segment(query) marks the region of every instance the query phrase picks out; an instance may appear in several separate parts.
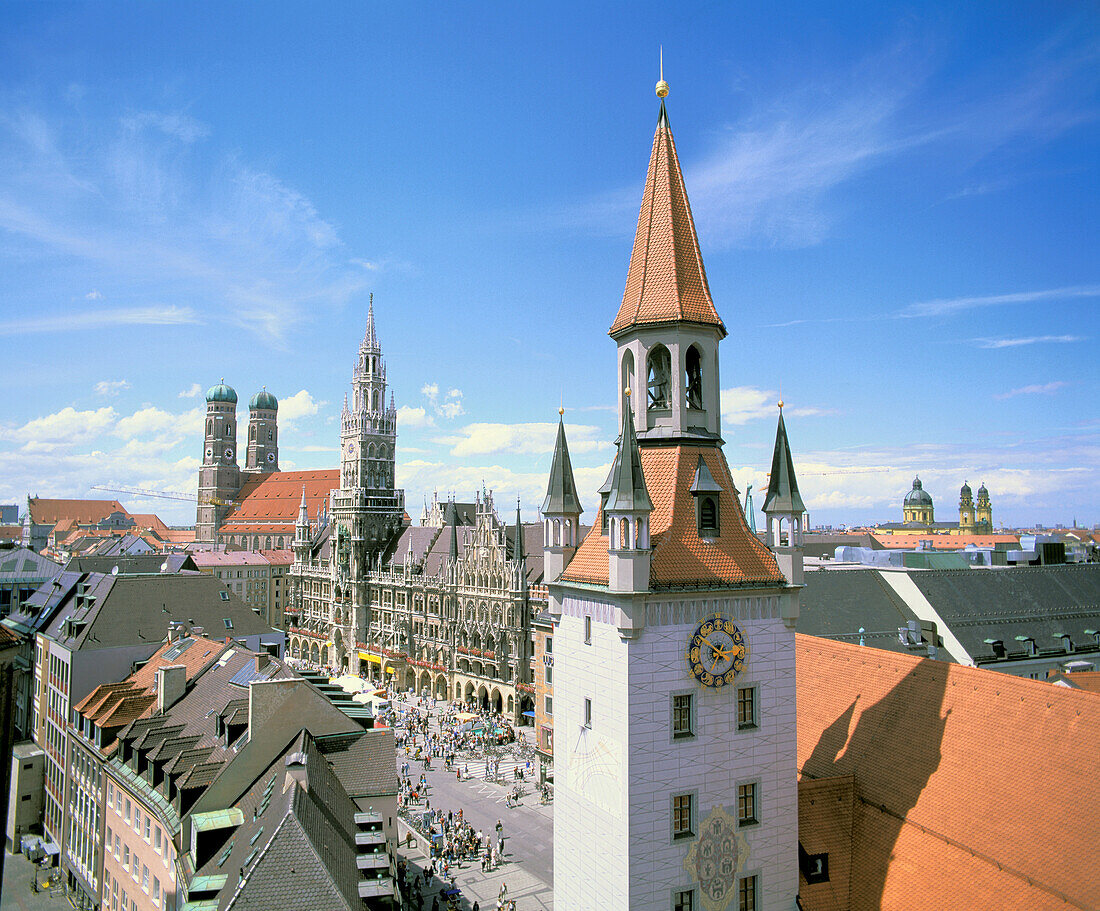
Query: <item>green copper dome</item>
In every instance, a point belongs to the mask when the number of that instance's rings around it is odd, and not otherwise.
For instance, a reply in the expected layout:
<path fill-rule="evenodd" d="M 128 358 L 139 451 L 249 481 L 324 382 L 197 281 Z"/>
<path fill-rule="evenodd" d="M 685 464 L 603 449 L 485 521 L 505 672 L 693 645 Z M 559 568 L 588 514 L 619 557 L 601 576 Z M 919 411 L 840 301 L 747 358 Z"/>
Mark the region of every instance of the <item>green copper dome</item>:
<path fill-rule="evenodd" d="M 278 411 L 278 402 L 276 397 L 267 391 L 266 387 L 252 396 L 249 403 L 249 411 L 262 410 Z"/>
<path fill-rule="evenodd" d="M 906 506 L 932 506 L 932 498 L 923 488 L 919 477 L 914 479 L 912 488 L 905 497 L 903 503 Z"/>
<path fill-rule="evenodd" d="M 206 394 L 206 402 L 222 402 L 236 404 L 238 400 L 237 394 L 233 388 L 225 384 L 223 377 L 222 381 L 209 389 Z"/>

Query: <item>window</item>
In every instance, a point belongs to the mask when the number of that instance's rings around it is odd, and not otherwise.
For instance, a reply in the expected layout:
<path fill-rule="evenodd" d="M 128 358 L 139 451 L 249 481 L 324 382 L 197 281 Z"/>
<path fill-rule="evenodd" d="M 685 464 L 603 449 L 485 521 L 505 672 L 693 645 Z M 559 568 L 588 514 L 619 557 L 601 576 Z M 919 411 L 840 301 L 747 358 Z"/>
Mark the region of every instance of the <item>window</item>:
<path fill-rule="evenodd" d="M 150 877 L 149 868 L 143 864 L 142 867 L 142 889 L 146 892 L 148 892 L 150 884 Z"/>
<path fill-rule="evenodd" d="M 680 839 L 694 836 L 694 794 L 682 794 L 672 796 L 672 833 L 673 839 Z"/>
<path fill-rule="evenodd" d="M 694 701 L 693 694 L 678 694 L 672 696 L 672 723 L 673 739 L 682 739 L 694 737 L 694 721 L 693 717 Z"/>
<path fill-rule="evenodd" d="M 748 876 L 740 879 L 738 889 L 739 893 L 738 906 L 739 911 L 756 911 L 757 905 L 757 876 Z"/>
<path fill-rule="evenodd" d="M 131 802 L 129 798 L 125 798 L 125 807 L 124 818 L 129 825 L 131 821 Z"/>
<path fill-rule="evenodd" d="M 155 849 L 158 854 L 162 851 L 162 830 L 158 825 L 155 830 L 154 839 Z"/>
<path fill-rule="evenodd" d="M 112 830 L 110 826 L 106 826 L 105 835 L 105 840 L 106 850 L 110 853 L 113 840 L 113 835 Z"/>
<path fill-rule="evenodd" d="M 114 787 L 112 782 L 108 782 L 107 795 L 107 802 L 109 806 L 113 806 L 114 802 Z"/>
<path fill-rule="evenodd" d="M 755 704 L 755 687 L 743 687 L 738 689 L 738 730 L 757 728 Z"/>
<path fill-rule="evenodd" d="M 589 698 L 585 698 L 584 703 L 584 725 L 587 729 L 592 727 L 592 700 Z"/>
<path fill-rule="evenodd" d="M 549 665 L 545 667 L 545 683 L 548 685 L 552 685 L 553 681 L 552 676 L 553 667 Z"/>
<path fill-rule="evenodd" d="M 144 819 L 144 838 L 146 842 L 149 842 L 151 837 L 151 819 L 147 814 Z"/>
<path fill-rule="evenodd" d="M 552 696 L 545 696 L 545 712 L 548 716 L 553 714 L 552 707 Z"/>
<path fill-rule="evenodd" d="M 160 898 L 161 888 L 160 884 L 159 879 L 154 877 L 153 882 L 153 901 L 159 904 Z"/>
<path fill-rule="evenodd" d="M 673 899 L 673 911 L 694 911 L 694 890 L 680 891 L 675 893 Z"/>
<path fill-rule="evenodd" d="M 124 868 L 128 869 L 130 862 L 130 850 L 129 846 L 124 844 L 123 847 L 123 857 L 122 864 Z"/>
<path fill-rule="evenodd" d="M 545 650 L 547 654 L 552 654 L 553 650 L 553 637 L 547 636 L 545 642 Z"/>
<path fill-rule="evenodd" d="M 592 619 L 590 615 L 584 617 L 584 640 L 585 644 L 591 644 L 592 640 Z"/>
<path fill-rule="evenodd" d="M 700 512 L 699 527 L 700 533 L 717 533 L 718 529 L 717 508 L 717 503 L 714 497 L 707 496 L 700 499 Z"/>
<path fill-rule="evenodd" d="M 757 783 L 749 783 L 738 786 L 738 825 L 750 825 L 758 822 L 757 813 Z"/>

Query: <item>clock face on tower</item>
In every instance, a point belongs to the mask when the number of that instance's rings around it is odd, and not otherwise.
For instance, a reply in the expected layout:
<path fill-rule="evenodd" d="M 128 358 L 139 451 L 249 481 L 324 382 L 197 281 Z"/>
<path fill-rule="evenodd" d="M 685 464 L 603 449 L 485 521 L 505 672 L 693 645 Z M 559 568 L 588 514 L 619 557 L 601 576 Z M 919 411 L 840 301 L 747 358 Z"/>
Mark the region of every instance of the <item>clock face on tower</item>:
<path fill-rule="evenodd" d="M 274 463 L 275 461 L 275 454 L 273 453 L 268 453 L 267 457 L 267 461 L 270 463 Z"/>
<path fill-rule="evenodd" d="M 233 456 L 233 451 L 231 448 L 227 448 L 224 453 L 226 460 L 232 460 Z"/>
<path fill-rule="evenodd" d="M 748 656 L 748 644 L 743 634 L 733 621 L 720 617 L 713 617 L 700 624 L 689 640 L 687 651 L 687 656 L 692 675 L 703 685 L 718 688 L 732 684 L 737 676 L 743 669 Z"/>

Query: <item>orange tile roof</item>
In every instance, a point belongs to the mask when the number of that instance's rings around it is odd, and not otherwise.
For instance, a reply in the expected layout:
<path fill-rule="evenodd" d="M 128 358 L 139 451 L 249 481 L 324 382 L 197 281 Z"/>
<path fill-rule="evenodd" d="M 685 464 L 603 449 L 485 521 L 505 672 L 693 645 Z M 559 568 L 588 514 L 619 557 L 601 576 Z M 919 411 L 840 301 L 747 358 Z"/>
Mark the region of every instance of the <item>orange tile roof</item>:
<path fill-rule="evenodd" d="M 718 448 L 683 445 L 641 448 L 642 467 L 647 489 L 654 505 L 650 518 L 650 533 L 652 548 L 650 583 L 652 588 L 698 585 L 704 586 L 755 582 L 767 584 L 781 583 L 783 578 L 772 555 L 762 542 L 748 530 L 736 488 L 722 451 Z M 598 515 L 589 534 L 581 544 L 562 576 L 564 581 L 608 585 L 608 538 L 601 533 L 602 517 Z M 704 543 L 697 534 L 694 501 L 689 491 L 700 455 L 714 478 L 723 489 L 719 496 L 720 537 Z"/>
<path fill-rule="evenodd" d="M 66 517 L 76 523 L 85 524 L 98 522 L 116 511 L 128 515 L 127 510 L 116 500 L 76 499 L 53 499 L 31 498 L 28 503 L 32 521 L 37 524 L 55 524 Z"/>
<path fill-rule="evenodd" d="M 915 549 L 920 541 L 931 540 L 935 549 L 942 550 L 963 549 L 970 545 L 983 548 L 993 547 L 997 544 L 1019 544 L 1019 537 L 1007 534 L 975 535 L 930 534 L 903 534 L 897 535 L 875 534 L 871 536 L 886 549 Z"/>
<path fill-rule="evenodd" d="M 155 685 L 157 669 L 168 666 L 184 666 L 188 681 L 216 659 L 226 647 L 225 643 L 203 637 L 195 638 L 192 645 L 172 659 L 165 658 L 165 653 L 174 648 L 178 642 L 167 642 L 139 669 L 121 682 L 99 685 L 74 707 L 77 712 L 104 728 L 119 728 L 137 719 L 151 714 L 156 705 Z"/>
<path fill-rule="evenodd" d="M 1096 819 L 1100 817 L 1100 793 L 1097 789 L 1096 731 L 1100 730 L 1100 697 L 1000 673 L 800 635 L 796 637 L 798 763 L 803 779 L 852 775 L 855 783 L 850 908 L 854 911 L 922 907 L 998 911 L 1007 908 L 1052 909 L 1100 907 L 1100 869 L 1095 862 Z M 812 901 L 811 886 L 801 895 L 807 911 L 835 906 Z"/>
<path fill-rule="evenodd" d="M 662 102 L 661 112 L 656 129 L 622 304 L 608 333 L 613 336 L 631 326 L 683 320 L 717 326 L 724 337 L 726 330 L 713 304 L 675 145 Z"/>
<path fill-rule="evenodd" d="M 320 508 L 327 502 L 330 491 L 339 486 L 339 469 L 296 472 L 276 472 L 248 478 L 235 499 L 235 504 L 224 520 L 220 532 L 226 534 L 245 532 L 270 533 L 276 530 L 283 533 L 292 532 L 297 520 L 304 485 L 309 516 L 314 521 Z"/>

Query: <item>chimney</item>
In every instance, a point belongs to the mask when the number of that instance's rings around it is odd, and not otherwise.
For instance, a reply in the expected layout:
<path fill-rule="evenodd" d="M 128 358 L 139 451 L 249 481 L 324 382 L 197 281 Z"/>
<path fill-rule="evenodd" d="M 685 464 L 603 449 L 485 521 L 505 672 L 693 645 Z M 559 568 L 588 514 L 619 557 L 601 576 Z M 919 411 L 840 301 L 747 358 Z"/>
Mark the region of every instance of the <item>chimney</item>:
<path fill-rule="evenodd" d="M 192 626 L 190 631 L 191 635 L 197 638 L 201 638 L 204 633 L 204 627 L 200 626 Z"/>
<path fill-rule="evenodd" d="M 186 667 L 182 665 L 158 667 L 157 671 L 157 705 L 158 713 L 162 714 L 183 696 L 186 688 Z"/>
<path fill-rule="evenodd" d="M 255 670 L 258 672 L 264 670 L 270 664 L 270 656 L 265 652 L 258 652 L 255 656 Z"/>

